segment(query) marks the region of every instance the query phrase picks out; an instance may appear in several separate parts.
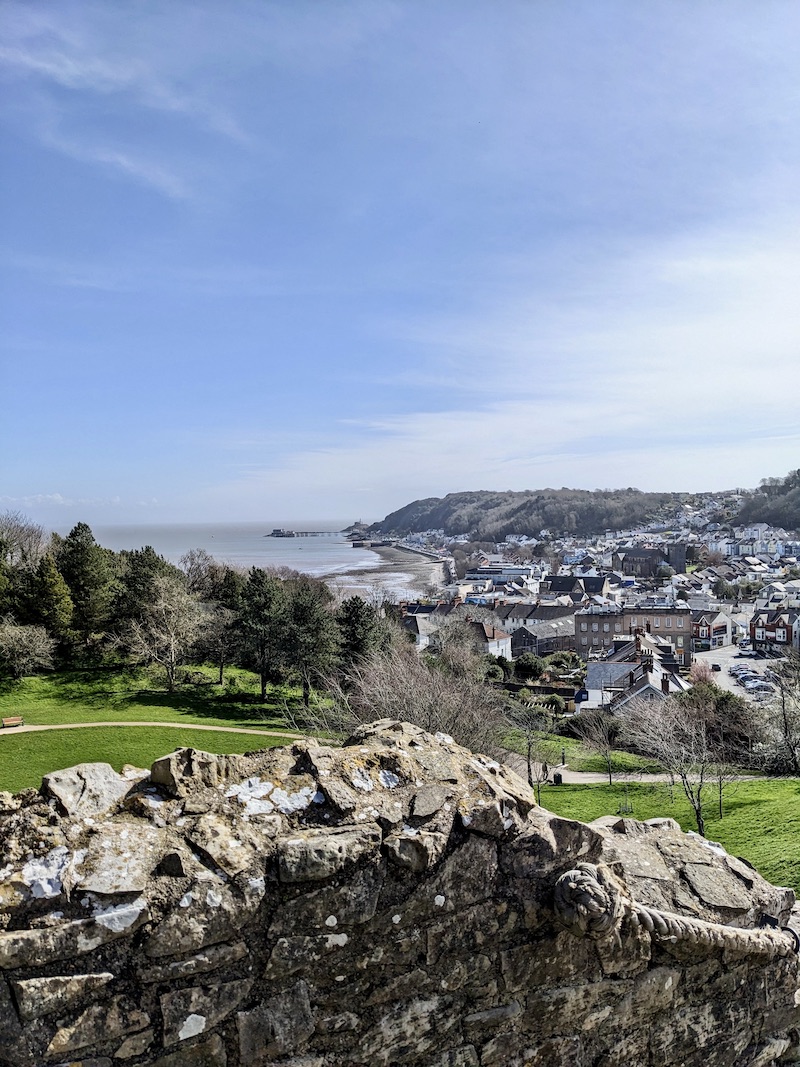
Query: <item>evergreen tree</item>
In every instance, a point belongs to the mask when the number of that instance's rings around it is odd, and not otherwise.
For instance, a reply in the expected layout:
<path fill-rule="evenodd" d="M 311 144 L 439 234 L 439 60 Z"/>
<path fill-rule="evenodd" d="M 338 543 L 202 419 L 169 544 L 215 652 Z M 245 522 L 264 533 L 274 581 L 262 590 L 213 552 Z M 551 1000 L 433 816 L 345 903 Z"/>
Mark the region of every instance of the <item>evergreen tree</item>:
<path fill-rule="evenodd" d="M 102 632 L 107 624 L 113 590 L 112 571 L 108 562 L 108 553 L 96 541 L 89 526 L 81 522 L 76 525 L 57 547 L 56 564 L 68 587 L 74 608 L 72 626 L 86 641 L 90 634 Z"/>
<path fill-rule="evenodd" d="M 68 585 L 57 568 L 53 556 L 49 553 L 42 558 L 37 568 L 34 586 L 35 590 L 35 604 L 37 620 L 43 624 L 53 637 L 64 638 L 72 620 L 74 608 Z"/>
<path fill-rule="evenodd" d="M 117 629 L 122 629 L 133 620 L 144 618 L 156 595 L 157 578 L 172 578 L 185 587 L 186 579 L 184 573 L 167 561 L 149 545 L 137 550 L 124 550 L 119 553 L 119 572 L 118 586 L 112 612 L 114 625 Z"/>
<path fill-rule="evenodd" d="M 304 704 L 308 706 L 312 678 L 322 676 L 333 667 L 338 649 L 339 631 L 333 614 L 330 608 L 332 597 L 325 584 L 306 575 L 300 575 L 288 582 L 288 608 L 282 643 L 285 660 L 293 674 L 298 675 L 302 685 Z"/>
<path fill-rule="evenodd" d="M 278 679 L 282 666 L 282 645 L 287 609 L 286 596 L 283 584 L 276 576 L 262 569 L 252 567 L 242 591 L 238 617 L 238 624 L 244 661 L 259 673 L 261 688 L 261 702 L 266 703 L 267 684 Z"/>
<path fill-rule="evenodd" d="M 353 596 L 343 601 L 336 610 L 335 618 L 339 631 L 339 642 L 340 658 L 345 669 L 349 669 L 359 661 L 379 650 L 385 649 L 388 643 L 388 634 L 386 626 L 375 607 L 367 603 L 359 596 Z"/>

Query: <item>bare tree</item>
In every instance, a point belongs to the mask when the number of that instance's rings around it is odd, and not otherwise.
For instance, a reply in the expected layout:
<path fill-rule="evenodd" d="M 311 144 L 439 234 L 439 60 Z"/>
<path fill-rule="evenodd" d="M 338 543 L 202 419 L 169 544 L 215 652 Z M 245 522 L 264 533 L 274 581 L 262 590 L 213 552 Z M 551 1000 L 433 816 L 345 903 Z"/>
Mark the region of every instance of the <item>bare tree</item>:
<path fill-rule="evenodd" d="M 499 693 L 469 673 L 453 673 L 444 666 L 421 660 L 413 649 L 397 643 L 386 652 L 374 654 L 355 664 L 345 675 L 329 682 L 331 700 L 317 702 L 308 712 L 304 711 L 304 725 L 328 734 L 347 734 L 360 724 L 383 718 L 408 721 L 434 733 L 443 732 L 474 751 L 495 755 L 506 723 L 504 701 Z"/>
<path fill-rule="evenodd" d="M 154 578 L 154 597 L 141 619 L 132 620 L 122 640 L 133 656 L 142 661 L 161 665 L 165 670 L 169 692 L 175 690 L 177 669 L 197 641 L 205 622 L 205 613 L 196 598 L 186 590 L 182 583 L 169 575 L 161 575 Z"/>
<path fill-rule="evenodd" d="M 701 660 L 695 660 L 692 664 L 689 671 L 689 681 L 694 685 L 712 683 L 714 679 L 713 671 L 707 663 Z"/>
<path fill-rule="evenodd" d="M 712 684 L 699 683 L 691 691 L 660 701 L 633 701 L 624 708 L 623 734 L 634 749 L 657 760 L 681 785 L 694 813 L 698 832 L 704 835 L 704 816 L 709 786 L 716 784 L 720 817 L 724 792 L 741 777 L 741 765 L 749 760 L 750 745 L 762 737 L 762 714 L 747 701 Z"/>
<path fill-rule="evenodd" d="M 35 625 L 17 625 L 11 616 L 0 621 L 0 671 L 15 679 L 44 670 L 53 669 L 53 656 L 57 641 L 50 637 L 44 627 Z"/>
<path fill-rule="evenodd" d="M 797 775 L 800 771 L 800 654 L 791 651 L 773 665 L 774 680 L 777 691 L 776 698 L 766 710 L 767 726 L 770 735 L 767 757 L 769 767 L 777 772 Z"/>
<path fill-rule="evenodd" d="M 694 814 L 698 832 L 705 837 L 705 809 L 709 785 L 714 781 L 717 764 L 717 755 L 709 726 L 713 708 L 697 708 L 672 696 L 664 701 L 647 700 L 631 701 L 625 707 L 622 722 L 623 730 L 627 741 L 635 750 L 656 760 L 679 781 Z"/>
<path fill-rule="evenodd" d="M 528 784 L 536 791 L 537 803 L 541 804 L 541 785 L 549 779 L 549 767 L 555 764 L 558 758 L 559 742 L 551 735 L 553 721 L 550 709 L 544 705 L 536 702 L 529 694 L 523 693 L 520 699 L 508 709 L 508 717 L 511 725 L 521 733 L 525 746 L 526 769 Z"/>
<path fill-rule="evenodd" d="M 571 725 L 584 747 L 601 758 L 605 764 L 609 785 L 613 785 L 613 776 L 614 766 L 613 755 L 620 730 L 619 720 L 615 716 L 599 708 L 586 711 L 571 720 Z"/>
<path fill-rule="evenodd" d="M 0 559 L 4 555 L 8 563 L 13 566 L 34 566 L 45 551 L 44 527 L 29 520 L 20 511 L 7 511 L 0 514 Z"/>

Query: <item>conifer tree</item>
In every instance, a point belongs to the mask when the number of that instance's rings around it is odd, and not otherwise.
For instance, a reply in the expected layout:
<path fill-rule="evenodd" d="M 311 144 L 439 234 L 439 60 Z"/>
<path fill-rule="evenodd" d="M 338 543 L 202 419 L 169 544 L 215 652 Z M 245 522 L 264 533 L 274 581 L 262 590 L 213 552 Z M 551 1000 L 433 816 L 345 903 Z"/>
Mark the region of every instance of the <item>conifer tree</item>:
<path fill-rule="evenodd" d="M 52 555 L 48 553 L 42 559 L 37 568 L 34 585 L 35 597 L 35 608 L 38 619 L 53 637 L 60 638 L 64 637 L 72 620 L 74 608 L 68 585 L 59 571 Z"/>
<path fill-rule="evenodd" d="M 112 572 L 107 559 L 107 552 L 97 543 L 89 526 L 81 522 L 76 525 L 58 546 L 55 562 L 68 587 L 74 607 L 72 626 L 85 641 L 92 633 L 102 632 L 106 626 L 112 594 Z"/>

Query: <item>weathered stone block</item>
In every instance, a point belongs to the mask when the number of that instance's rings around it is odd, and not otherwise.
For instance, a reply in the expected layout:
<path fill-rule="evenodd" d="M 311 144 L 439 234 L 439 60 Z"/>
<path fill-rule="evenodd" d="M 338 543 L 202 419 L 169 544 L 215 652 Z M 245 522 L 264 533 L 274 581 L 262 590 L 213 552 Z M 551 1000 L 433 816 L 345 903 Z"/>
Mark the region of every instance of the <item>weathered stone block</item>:
<path fill-rule="evenodd" d="M 10 969 L 23 966 L 40 965 L 82 955 L 115 940 L 131 936 L 150 916 L 145 901 L 136 901 L 132 903 L 108 909 L 106 913 L 90 919 L 69 921 L 54 927 L 0 933 L 0 968 Z"/>
<path fill-rule="evenodd" d="M 12 985 L 21 1017 L 26 1021 L 66 1009 L 90 997 L 96 997 L 106 985 L 114 979 L 114 975 L 109 972 L 37 978 L 15 981 Z"/>
<path fill-rule="evenodd" d="M 225 1047 L 220 1036 L 215 1034 L 207 1040 L 195 1043 L 167 1054 L 151 1062 L 147 1067 L 227 1067 L 227 1057 Z"/>
<path fill-rule="evenodd" d="M 415 831 L 396 834 L 388 837 L 384 843 L 389 858 L 398 866 L 420 873 L 435 865 L 444 853 L 448 842 L 448 837 L 442 833 Z"/>
<path fill-rule="evenodd" d="M 176 961 L 161 965 L 155 964 L 141 964 L 138 969 L 137 976 L 142 983 L 166 982 L 214 971 L 222 967 L 230 966 L 247 957 L 248 952 L 246 944 L 242 941 L 231 944 L 212 945 L 188 959 Z"/>
<path fill-rule="evenodd" d="M 271 1059 L 304 1049 L 315 1029 L 315 1023 L 309 999 L 308 987 L 304 981 L 299 981 L 288 991 L 278 996 L 270 998 L 251 1011 L 237 1014 L 240 1061 L 250 1067 L 265 1067 Z"/>
<path fill-rule="evenodd" d="M 94 817 L 108 812 L 130 791 L 134 783 L 116 772 L 108 763 L 84 763 L 68 769 L 58 771 L 45 775 L 42 781 L 42 791 L 44 795 L 56 798 L 65 814 L 74 818 Z"/>
<path fill-rule="evenodd" d="M 381 841 L 381 830 L 376 825 L 348 826 L 323 830 L 309 830 L 278 840 L 278 859 L 279 877 L 283 883 L 324 880 L 332 876 L 349 864 L 367 858 L 377 859 Z"/>
<path fill-rule="evenodd" d="M 128 997 L 118 996 L 103 1004 L 93 1005 L 83 1011 L 72 1023 L 62 1026 L 55 1034 L 50 1042 L 46 1055 L 50 1058 L 94 1046 L 104 1042 L 117 1039 L 131 1033 L 145 1029 L 150 1023 L 150 1016 Z"/>
<path fill-rule="evenodd" d="M 164 830 L 139 822 L 134 823 L 124 822 L 106 824 L 98 828 L 98 832 L 91 837 L 84 857 L 72 879 L 73 887 L 103 895 L 142 893 L 146 887 L 149 879 L 162 857 L 164 850 Z"/>
<path fill-rule="evenodd" d="M 166 1046 L 194 1037 L 211 1029 L 238 1007 L 250 992 L 253 980 L 242 980 L 207 986 L 191 987 L 164 994 L 160 998 L 163 1021 L 163 1039 Z"/>

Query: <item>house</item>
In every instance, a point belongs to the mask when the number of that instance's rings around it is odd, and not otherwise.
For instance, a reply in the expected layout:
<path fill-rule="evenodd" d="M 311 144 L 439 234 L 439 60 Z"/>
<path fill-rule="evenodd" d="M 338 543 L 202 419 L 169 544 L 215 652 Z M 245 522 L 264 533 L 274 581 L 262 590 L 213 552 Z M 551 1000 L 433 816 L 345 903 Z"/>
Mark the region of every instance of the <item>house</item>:
<path fill-rule="evenodd" d="M 510 661 L 512 657 L 512 650 L 511 635 L 491 624 L 483 622 L 469 621 L 468 625 L 482 653 L 498 656 L 503 656 Z"/>
<path fill-rule="evenodd" d="M 538 656 L 546 656 L 558 651 L 574 651 L 575 644 L 574 621 L 571 614 L 560 618 L 533 620 L 527 622 L 522 626 L 515 628 L 511 636 L 512 658 L 516 658 L 526 652 L 530 652 Z"/>
<path fill-rule="evenodd" d="M 733 636 L 733 626 L 731 618 L 721 610 L 696 610 L 692 612 L 692 651 L 697 652 L 710 650 L 731 644 Z"/>
<path fill-rule="evenodd" d="M 790 649 L 800 652 L 800 612 L 793 609 L 780 609 L 776 610 L 757 610 L 751 618 L 749 626 L 751 643 L 754 650 L 772 653 L 782 653 Z"/>
<path fill-rule="evenodd" d="M 611 654 L 617 638 L 638 634 L 650 634 L 671 644 L 678 664 L 688 666 L 691 658 L 692 612 L 688 605 L 683 602 L 663 602 L 655 600 L 640 601 L 607 606 L 595 605 L 579 609 L 575 614 L 576 651 L 585 659 Z"/>

